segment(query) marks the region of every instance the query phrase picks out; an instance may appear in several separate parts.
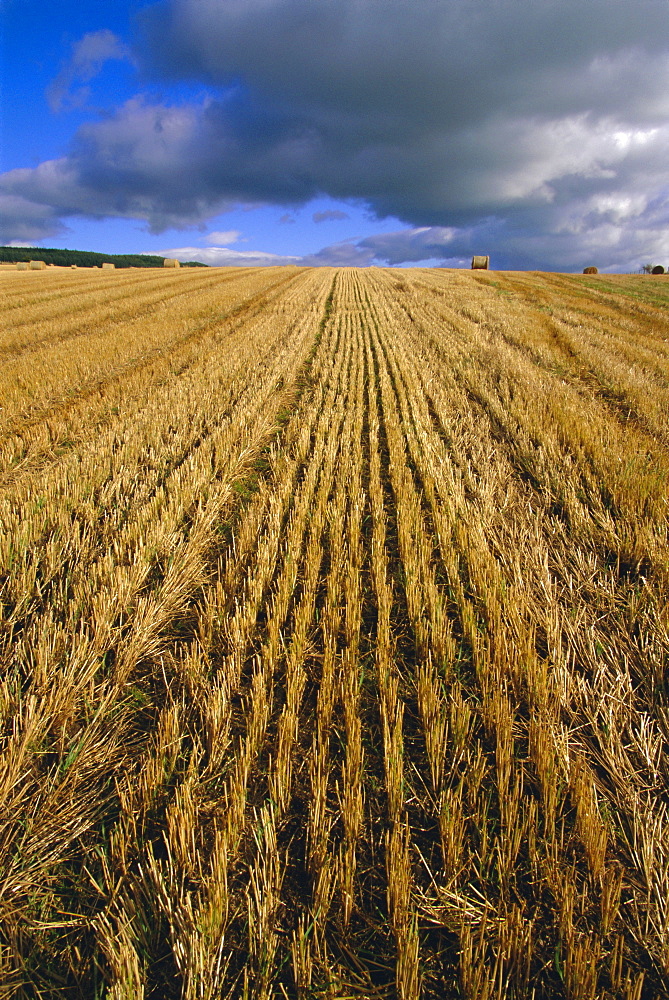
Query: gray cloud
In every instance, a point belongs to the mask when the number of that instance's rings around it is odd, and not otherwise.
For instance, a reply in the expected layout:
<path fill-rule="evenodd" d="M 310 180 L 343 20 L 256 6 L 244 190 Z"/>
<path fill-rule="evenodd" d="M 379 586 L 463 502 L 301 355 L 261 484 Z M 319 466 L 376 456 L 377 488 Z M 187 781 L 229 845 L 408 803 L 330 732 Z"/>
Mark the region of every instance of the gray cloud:
<path fill-rule="evenodd" d="M 138 218 L 145 219 L 153 232 L 160 232 L 169 227 L 188 228 L 232 206 L 231 202 L 221 195 L 216 154 L 224 155 L 225 140 L 212 125 L 208 105 L 175 107 L 148 104 L 139 97 L 128 102 L 113 116 L 80 129 L 67 156 L 40 164 L 37 168 L 19 168 L 0 176 L 0 197 L 20 198 L 31 205 L 48 206 L 44 236 L 52 230 L 52 219 L 71 216 Z M 33 238 L 40 238 L 40 224 L 34 211 L 25 223 L 31 225 Z M 0 238 L 8 238 L 3 222 Z M 230 187 L 230 178 L 224 186 Z"/>
<path fill-rule="evenodd" d="M 416 263 L 429 260 L 455 260 L 462 252 L 462 248 L 469 245 L 471 234 L 442 227 L 419 227 L 405 229 L 363 238 L 349 239 L 332 244 L 315 253 L 302 258 L 300 263 L 310 266 L 345 266 L 394 265 L 404 263 Z M 470 251 L 465 248 L 464 256 Z M 463 257 L 460 264 L 465 262 Z"/>
<path fill-rule="evenodd" d="M 365 238 L 359 241 L 358 246 L 362 249 L 373 252 L 375 261 L 391 265 L 410 262 L 417 262 L 433 259 L 453 258 L 459 254 L 469 254 L 471 243 L 471 232 L 444 227 L 420 227 Z"/>
<path fill-rule="evenodd" d="M 362 238 L 352 238 L 329 245 L 315 253 L 302 256 L 279 255 L 261 251 L 235 251 L 225 247 L 194 247 L 172 248 L 161 253 L 184 260 L 198 260 L 213 266 L 269 266 L 282 265 L 356 267 L 435 263 L 447 267 L 468 267 L 474 253 L 491 253 L 491 269 L 548 269 L 574 271 L 594 262 L 602 271 L 636 270 L 642 260 L 664 261 L 669 267 L 669 211 L 665 205 L 656 217 L 650 216 L 629 242 L 621 242 L 616 220 L 626 206 L 601 204 L 602 213 L 590 232 L 578 231 L 578 247 L 574 242 L 574 234 L 567 230 L 555 234 L 552 243 L 550 264 L 545 261 L 544 232 L 532 233 L 523 228 L 515 229 L 505 220 L 489 218 L 469 228 L 413 227 Z"/>
<path fill-rule="evenodd" d="M 376 255 L 373 248 L 362 246 L 362 242 L 351 239 L 330 245 L 313 254 L 307 255 L 300 259 L 300 263 L 304 266 L 366 267 L 375 262 Z"/>
<path fill-rule="evenodd" d="M 366 203 L 377 217 L 395 216 L 407 224 L 407 232 L 382 247 L 397 264 L 401 253 L 458 256 L 477 249 L 497 253 L 504 266 L 577 268 L 596 253 L 623 267 L 640 251 L 646 257 L 660 253 L 669 184 L 669 5 L 662 0 L 588 0 L 545 0 L 531 5 L 524 0 L 450 0 L 273 0 L 166 0 L 147 9 L 135 57 L 145 73 L 167 80 L 195 80 L 215 88 L 216 98 L 175 108 L 136 99 L 108 118 L 81 129 L 66 158 L 0 177 L 0 192 L 46 211 L 44 226 L 72 214 L 144 218 L 153 231 L 196 225 L 233 204 L 260 203 L 295 206 L 320 195 Z M 334 256 L 375 250 L 361 241 L 324 249 Z M 473 239 L 497 241 L 489 247 L 473 247 Z"/>
<path fill-rule="evenodd" d="M 327 221 L 333 221 L 349 219 L 350 217 L 347 213 L 340 210 L 326 210 L 313 213 L 312 219 L 316 223 L 321 223 Z"/>
<path fill-rule="evenodd" d="M 52 205 L 36 200 L 32 191 L 30 197 L 25 197 L 20 194 L 4 193 L 0 189 L 0 243 L 6 245 L 17 242 L 29 245 L 46 238 L 60 235 L 68 229 L 61 221 L 58 211 Z"/>
<path fill-rule="evenodd" d="M 53 111 L 59 111 L 69 107 L 80 107 L 88 101 L 91 89 L 84 85 L 92 80 L 109 60 L 131 60 L 131 51 L 114 33 L 107 29 L 87 33 L 73 45 L 71 55 L 47 90 L 47 98 Z"/>

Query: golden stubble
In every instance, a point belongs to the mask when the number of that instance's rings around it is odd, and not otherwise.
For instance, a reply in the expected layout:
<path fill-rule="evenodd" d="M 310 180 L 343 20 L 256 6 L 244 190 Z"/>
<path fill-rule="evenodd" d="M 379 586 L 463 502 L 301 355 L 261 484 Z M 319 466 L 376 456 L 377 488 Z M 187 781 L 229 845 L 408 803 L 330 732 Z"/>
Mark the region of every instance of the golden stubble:
<path fill-rule="evenodd" d="M 3 666 L 0 684 L 0 997 L 311 997 L 622 998 L 639 1000 L 669 990 L 669 826 L 666 813 L 667 767 L 669 340 L 664 287 L 641 278 L 446 272 L 288 269 L 1 275 L 6 322 L 0 344 L 0 544 Z"/>

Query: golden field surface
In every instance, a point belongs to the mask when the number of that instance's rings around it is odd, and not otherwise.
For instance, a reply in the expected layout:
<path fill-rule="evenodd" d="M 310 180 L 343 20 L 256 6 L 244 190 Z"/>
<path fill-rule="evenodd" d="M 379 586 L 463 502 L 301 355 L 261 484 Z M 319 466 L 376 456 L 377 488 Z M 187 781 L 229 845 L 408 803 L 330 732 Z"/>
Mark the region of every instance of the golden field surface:
<path fill-rule="evenodd" d="M 669 279 L 441 270 L 204 269 L 3 271 L 0 277 L 0 560 L 2 613 L 0 691 L 0 998 L 390 1000 L 539 998 L 647 1000 L 669 995 L 669 493 Z"/>

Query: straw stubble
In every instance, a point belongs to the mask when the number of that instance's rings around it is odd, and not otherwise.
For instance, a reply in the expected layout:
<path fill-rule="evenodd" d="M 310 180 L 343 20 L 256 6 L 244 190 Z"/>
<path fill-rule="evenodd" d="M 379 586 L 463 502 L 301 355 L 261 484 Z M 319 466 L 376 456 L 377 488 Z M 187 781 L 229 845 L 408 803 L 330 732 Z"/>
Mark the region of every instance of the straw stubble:
<path fill-rule="evenodd" d="M 666 657 L 669 653 L 667 511 L 669 356 L 664 292 L 643 279 L 416 270 L 410 272 L 289 269 L 119 273 L 111 285 L 99 274 L 46 273 L 37 284 L 3 274 L 7 321 L 0 342 L 0 497 L 3 623 L 0 692 L 0 997 L 368 998 L 641 997 L 669 991 Z"/>

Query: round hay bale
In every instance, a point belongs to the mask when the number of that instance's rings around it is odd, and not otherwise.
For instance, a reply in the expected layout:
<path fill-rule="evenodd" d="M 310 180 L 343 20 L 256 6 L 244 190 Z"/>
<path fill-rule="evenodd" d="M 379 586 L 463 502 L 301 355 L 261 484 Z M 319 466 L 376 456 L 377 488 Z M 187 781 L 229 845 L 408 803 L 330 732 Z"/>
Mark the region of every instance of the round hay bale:
<path fill-rule="evenodd" d="M 22 261 L 21 262 L 17 262 L 16 267 L 17 270 L 28 270 L 29 266 L 28 262 Z"/>
<path fill-rule="evenodd" d="M 30 260 L 29 263 L 29 269 L 34 270 L 39 270 L 46 269 L 46 263 L 41 260 Z"/>
<path fill-rule="evenodd" d="M 115 264 L 111 262 L 103 262 L 101 266 L 103 270 L 110 270 L 115 269 Z"/>
<path fill-rule="evenodd" d="M 598 274 L 598 268 L 594 266 L 588 266 L 583 269 L 583 274 Z"/>
<path fill-rule="evenodd" d="M 651 273 L 655 275 L 664 274 L 665 272 L 665 268 L 661 265 L 657 265 L 652 268 Z"/>
<path fill-rule="evenodd" d="M 77 269 L 77 265 L 76 264 L 72 264 L 71 266 L 70 264 L 71 269 Z"/>
<path fill-rule="evenodd" d="M 472 257 L 471 269 L 488 269 L 489 265 L 489 259 L 490 259 L 488 255 L 476 255 Z"/>
<path fill-rule="evenodd" d="M 176 268 L 180 267 L 180 261 L 176 259 L 164 259 L 164 267 Z"/>

